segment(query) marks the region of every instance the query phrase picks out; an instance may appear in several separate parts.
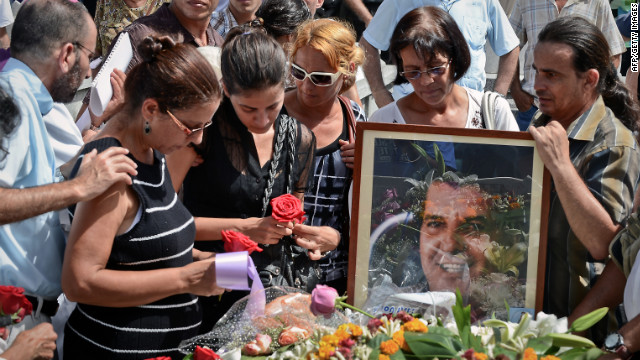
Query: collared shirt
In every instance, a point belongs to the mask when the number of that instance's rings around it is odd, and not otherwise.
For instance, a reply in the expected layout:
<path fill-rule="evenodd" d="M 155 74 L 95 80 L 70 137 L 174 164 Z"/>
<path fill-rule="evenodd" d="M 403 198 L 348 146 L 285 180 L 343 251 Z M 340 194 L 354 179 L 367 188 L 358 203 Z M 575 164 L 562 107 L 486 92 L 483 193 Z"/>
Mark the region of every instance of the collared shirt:
<path fill-rule="evenodd" d="M 11 57 L 0 74 L 0 80 L 6 82 L 5 87 L 11 91 L 20 111 L 21 119 L 18 126 L 7 140 L 8 155 L 0 164 L 0 186 L 7 188 L 25 188 L 53 183 L 55 178 L 55 155 L 46 130 L 43 117 L 52 110 L 54 103 L 47 89 L 37 76 L 27 65 Z M 26 293 L 50 299 L 56 299 L 61 292 L 61 273 L 65 239 L 59 224 L 57 212 L 50 212 L 21 221 L 0 226 L 0 284 L 24 287 Z"/>
<path fill-rule="evenodd" d="M 130 36 L 133 49 L 133 57 L 128 67 L 127 72 L 131 70 L 136 65 L 142 61 L 142 59 L 136 45 L 140 43 L 146 36 L 160 34 L 172 37 L 176 42 L 183 43 L 188 43 L 199 46 L 194 37 L 179 21 L 172 11 L 169 9 L 170 4 L 166 3 L 154 13 L 148 16 L 140 18 L 127 27 L 123 32 L 127 32 Z M 222 46 L 223 40 L 221 36 L 209 25 L 206 31 L 208 44 L 214 46 Z M 109 53 L 117 41 L 119 36 L 114 39 L 109 49 Z"/>
<path fill-rule="evenodd" d="M 220 36 L 224 38 L 229 31 L 234 27 L 239 25 L 234 16 L 231 12 L 228 6 L 221 11 L 217 11 L 213 13 L 210 22 L 211 26 L 217 31 Z"/>
<path fill-rule="evenodd" d="M 518 40 L 498 0 L 384 0 L 380 6 L 363 35 L 369 44 L 380 50 L 387 50 L 394 30 L 401 18 L 411 10 L 425 6 L 434 6 L 442 8 L 450 14 L 457 23 L 469 46 L 471 61 L 470 67 L 465 74 L 456 84 L 480 91 L 484 90 L 486 79 L 485 67 L 486 59 L 485 46 L 488 39 L 495 53 L 499 56 L 505 55 L 518 46 Z"/>
<path fill-rule="evenodd" d="M 532 67 L 533 61 L 533 53 L 538 40 L 538 36 L 546 24 L 560 17 L 569 16 L 579 16 L 588 20 L 602 31 L 609 44 L 611 54 L 615 55 L 625 52 L 624 42 L 615 23 L 608 0 L 568 0 L 565 6 L 558 12 L 555 0 L 517 0 L 509 19 L 513 28 L 520 40 L 520 45 L 528 44 L 525 54 L 524 71 L 524 79 L 522 83 L 522 89 L 530 94 L 535 94 L 534 87 L 535 71 Z"/>
<path fill-rule="evenodd" d="M 54 103 L 52 109 L 43 118 L 49 138 L 49 141 L 54 151 L 56 162 L 56 168 L 57 168 L 69 161 L 78 153 L 84 144 L 81 133 L 76 124 L 74 119 L 64 104 L 60 103 Z"/>
<path fill-rule="evenodd" d="M 622 224 L 632 210 L 634 190 L 640 176 L 640 150 L 633 134 L 605 105 L 601 95 L 588 111 L 572 122 L 567 129 L 571 161 L 593 196 L 599 201 L 615 223 Z M 585 247 L 572 231 L 554 187 L 552 189 L 548 227 L 546 283 L 543 307 L 543 311 L 559 316 L 567 316 L 573 311 L 594 283 L 604 264 L 594 261 Z M 538 112 L 532 122 L 533 126 L 544 125 L 548 117 Z M 600 333 L 591 333 L 593 339 L 606 337 L 606 330 L 602 329 Z"/>

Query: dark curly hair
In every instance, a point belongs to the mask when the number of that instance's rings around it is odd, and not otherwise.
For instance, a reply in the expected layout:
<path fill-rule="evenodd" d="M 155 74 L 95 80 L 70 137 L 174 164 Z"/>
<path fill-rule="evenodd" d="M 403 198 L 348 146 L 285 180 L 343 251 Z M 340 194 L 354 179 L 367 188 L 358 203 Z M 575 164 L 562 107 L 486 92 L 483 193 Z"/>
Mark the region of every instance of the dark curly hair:
<path fill-rule="evenodd" d="M 4 88 L 8 88 L 9 84 L 2 84 L 0 87 L 0 161 L 4 160 L 10 149 L 4 149 L 4 141 L 13 131 L 17 127 L 20 113 L 18 108 L 9 92 Z"/>

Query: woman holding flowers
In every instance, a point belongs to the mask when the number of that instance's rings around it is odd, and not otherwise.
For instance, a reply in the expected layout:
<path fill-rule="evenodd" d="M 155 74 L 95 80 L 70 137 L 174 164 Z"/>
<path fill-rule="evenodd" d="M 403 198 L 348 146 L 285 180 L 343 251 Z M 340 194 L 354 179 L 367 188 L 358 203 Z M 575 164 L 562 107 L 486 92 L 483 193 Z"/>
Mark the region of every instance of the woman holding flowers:
<path fill-rule="evenodd" d="M 354 160 L 345 158 L 353 151 L 353 145 L 356 121 L 366 121 L 364 112 L 357 103 L 341 95 L 355 83 L 356 68 L 363 63 L 363 52 L 357 45 L 354 31 L 349 25 L 340 21 L 324 19 L 303 23 L 299 28 L 291 50 L 291 71 L 296 87 L 285 94 L 285 105 L 287 112 L 311 129 L 315 135 L 317 144 L 309 187 L 305 194 L 305 210 L 309 225 L 330 227 L 333 231 L 326 233 L 326 242 L 338 244 L 337 248 L 325 256 L 320 262 L 323 273 L 322 282 L 329 284 L 343 293 L 346 289 L 349 235 L 349 218 L 347 202 L 347 196 L 352 177 L 351 165 Z M 310 230 L 314 227 L 302 225 L 294 230 Z"/>
<path fill-rule="evenodd" d="M 182 150 L 170 158 L 169 165 L 177 185 L 184 175 L 184 203 L 196 218 L 196 247 L 223 253 L 221 231 L 232 230 L 245 234 L 258 243 L 262 251 L 251 254 L 264 286 L 287 285 L 305 289 L 316 284 L 320 272 L 308 252 L 318 253 L 335 248 L 320 244 L 301 236 L 292 239 L 300 220 L 292 221 L 292 217 L 283 219 L 272 216 L 272 199 L 284 194 L 291 194 L 299 205 L 304 195 L 315 148 L 315 137 L 309 129 L 283 111 L 286 56 L 281 46 L 260 27 L 255 25 L 238 27 L 229 32 L 222 49 L 221 64 L 225 97 L 213 120 L 213 126 L 207 128 L 202 145 Z M 224 295 L 219 303 L 217 298 L 205 299 L 205 324 L 202 329 L 207 332 L 235 301 L 246 293 L 238 292 Z M 190 168 L 199 153 L 201 164 Z"/>
<path fill-rule="evenodd" d="M 145 60 L 130 71 L 124 85 L 126 97 L 123 110 L 114 116 L 96 138 L 85 146 L 71 175 L 76 175 L 82 157 L 96 148 L 99 153 L 117 145 L 129 149 L 130 156 L 137 166 L 137 174 L 132 177 L 132 184 L 117 183 L 100 196 L 77 205 L 64 259 L 61 286 L 69 299 L 79 303 L 66 324 L 64 354 L 67 359 L 142 359 L 164 354 L 179 357 L 177 347 L 180 341 L 196 335 L 201 322 L 201 309 L 194 294 L 208 296 L 220 294 L 225 290 L 216 286 L 215 256 L 193 249 L 195 230 L 193 217 L 179 201 L 171 183 L 164 156 L 192 142 L 199 143 L 202 138 L 202 130 L 211 124 L 210 120 L 218 106 L 221 96 L 219 85 L 212 68 L 193 46 L 173 43 L 170 38 L 147 37 L 138 47 Z"/>

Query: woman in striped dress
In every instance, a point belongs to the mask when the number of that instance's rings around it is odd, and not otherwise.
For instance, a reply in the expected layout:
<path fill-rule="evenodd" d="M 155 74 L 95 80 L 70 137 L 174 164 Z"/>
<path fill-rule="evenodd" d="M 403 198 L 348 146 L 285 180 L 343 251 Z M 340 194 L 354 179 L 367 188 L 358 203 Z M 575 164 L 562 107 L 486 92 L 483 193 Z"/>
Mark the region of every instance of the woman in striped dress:
<path fill-rule="evenodd" d="M 65 328 L 65 359 L 140 359 L 169 355 L 176 359 L 182 358 L 177 350 L 178 343 L 197 334 L 201 321 L 201 312 L 196 295 L 212 296 L 225 291 L 216 286 L 213 254 L 193 250 L 195 228 L 192 216 L 182 205 L 174 191 L 163 155 L 192 143 L 199 143 L 202 139 L 202 129 L 209 125 L 221 98 L 221 92 L 213 70 L 207 61 L 191 46 L 173 43 L 171 39 L 147 37 L 139 47 L 145 60 L 130 72 L 124 84 L 126 99 L 123 110 L 111 119 L 95 140 L 85 146 L 81 155 L 109 150 L 113 146 L 126 146 L 137 165 L 137 175 L 132 177 L 132 184 L 115 185 L 97 198 L 77 205 L 65 255 L 62 283 L 68 299 L 79 302 Z M 80 167 L 80 158 L 73 173 Z"/>

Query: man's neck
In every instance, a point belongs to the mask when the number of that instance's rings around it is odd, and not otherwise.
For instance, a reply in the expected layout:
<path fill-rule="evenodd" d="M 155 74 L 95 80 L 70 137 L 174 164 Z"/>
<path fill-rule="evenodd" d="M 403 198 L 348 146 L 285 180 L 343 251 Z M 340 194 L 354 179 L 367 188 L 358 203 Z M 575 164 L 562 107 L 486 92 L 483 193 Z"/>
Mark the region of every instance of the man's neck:
<path fill-rule="evenodd" d="M 560 13 L 562 9 L 566 4 L 569 1 L 567 0 L 556 0 L 555 2 L 559 13 Z"/>
<path fill-rule="evenodd" d="M 589 111 L 598 98 L 598 95 L 596 95 L 588 101 L 579 109 L 572 115 L 568 116 L 564 119 L 551 119 L 554 120 L 558 120 L 562 126 L 566 129 L 576 120 Z"/>
<path fill-rule="evenodd" d="M 169 9 L 176 17 L 180 23 L 194 38 L 198 44 L 202 46 L 208 44 L 208 41 L 206 32 L 209 24 L 210 18 L 199 20 L 193 20 L 185 17 L 181 12 L 176 10 L 173 3 L 170 3 Z"/>
<path fill-rule="evenodd" d="M 238 25 L 242 25 L 251 21 L 255 19 L 255 14 L 251 14 L 241 13 L 237 11 L 237 10 L 230 6 L 229 5 L 229 10 L 234 17 Z"/>

